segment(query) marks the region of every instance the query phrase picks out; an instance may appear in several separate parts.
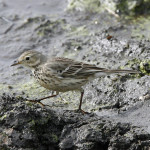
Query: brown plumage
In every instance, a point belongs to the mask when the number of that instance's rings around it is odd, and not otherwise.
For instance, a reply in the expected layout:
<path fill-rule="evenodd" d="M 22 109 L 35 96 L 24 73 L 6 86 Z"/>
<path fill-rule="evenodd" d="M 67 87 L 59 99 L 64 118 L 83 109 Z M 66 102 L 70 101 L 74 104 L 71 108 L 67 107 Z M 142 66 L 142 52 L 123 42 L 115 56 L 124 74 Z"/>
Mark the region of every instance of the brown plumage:
<path fill-rule="evenodd" d="M 56 91 L 57 94 L 44 98 L 37 100 L 31 100 L 34 102 L 38 102 L 42 104 L 41 100 L 52 97 L 56 96 L 59 92 L 64 92 L 73 90 L 77 90 L 81 91 L 79 110 L 82 111 L 81 107 L 84 91 L 82 88 L 83 84 L 84 85 L 88 82 L 96 78 L 107 75 L 113 73 L 139 73 L 138 71 L 132 70 L 111 70 L 103 68 L 97 67 L 97 66 L 81 62 L 75 61 L 71 59 L 59 57 L 50 59 L 44 55 L 39 52 L 31 50 L 25 52 L 21 55 L 16 63 L 11 66 L 21 64 L 30 68 L 32 71 L 35 78 L 41 86 L 53 91 Z"/>

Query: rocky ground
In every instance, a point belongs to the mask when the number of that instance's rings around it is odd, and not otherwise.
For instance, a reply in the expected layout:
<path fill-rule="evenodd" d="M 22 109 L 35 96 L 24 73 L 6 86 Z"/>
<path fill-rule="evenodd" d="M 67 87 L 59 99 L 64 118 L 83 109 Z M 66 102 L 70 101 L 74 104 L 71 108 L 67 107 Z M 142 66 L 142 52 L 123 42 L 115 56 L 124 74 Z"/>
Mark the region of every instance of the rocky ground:
<path fill-rule="evenodd" d="M 147 1 L 141 1 L 127 2 L 123 3 L 119 1 L 84 0 L 78 1 L 70 0 L 66 1 L 52 0 L 38 0 L 26 1 L 14 0 L 13 2 L 9 0 L 5 0 L 0 3 L 0 25 L 1 29 L 0 48 L 1 55 L 0 56 L 0 92 L 1 96 L 0 101 L 0 149 L 5 150 L 42 150 L 65 149 L 75 149 L 90 150 L 94 149 L 115 150 L 148 150 L 150 147 L 150 114 L 149 110 L 150 102 L 150 67 L 149 18 L 149 13 L 150 3 Z M 116 69 L 117 68 L 139 70 L 141 74 L 128 74 L 112 75 L 96 79 L 85 86 L 85 93 L 83 103 L 83 109 L 89 113 L 84 115 L 74 111 L 78 107 L 80 93 L 74 92 L 70 92 L 62 93 L 56 98 L 45 100 L 45 103 L 50 105 L 50 107 L 43 107 L 37 104 L 27 103 L 26 98 L 33 99 L 49 95 L 51 92 L 39 86 L 32 77 L 30 71 L 20 66 L 12 68 L 10 66 L 17 57 L 24 51 L 29 49 L 35 49 L 45 54 L 52 56 L 62 56 L 95 64 L 104 68 Z"/>
<path fill-rule="evenodd" d="M 143 149 L 147 150 L 149 147 L 150 134 L 140 127 L 135 126 L 129 123 L 124 123 L 117 121 L 119 120 L 114 121 L 110 118 L 105 116 L 100 117 L 93 113 L 83 115 L 83 114 L 72 112 L 74 111 L 58 111 L 50 110 L 42 108 L 37 105 L 30 105 L 25 103 L 21 98 L 17 99 L 14 97 L 3 96 L 1 100 L 1 105 L 0 109 L 1 113 L 0 127 L 0 148 L 4 150 L 11 149 L 16 150 L 20 149 L 27 150 L 37 149 L 35 150 L 44 150 L 67 149 L 92 149 L 96 150 L 103 149 L 101 150 L 116 149 L 135 149 L 139 150 Z"/>

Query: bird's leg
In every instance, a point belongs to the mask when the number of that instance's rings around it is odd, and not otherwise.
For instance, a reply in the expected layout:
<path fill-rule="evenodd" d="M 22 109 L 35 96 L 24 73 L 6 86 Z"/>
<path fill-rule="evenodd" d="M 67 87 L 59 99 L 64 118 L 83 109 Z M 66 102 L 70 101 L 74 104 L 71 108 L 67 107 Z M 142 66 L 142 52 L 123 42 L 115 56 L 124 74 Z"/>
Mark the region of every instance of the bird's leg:
<path fill-rule="evenodd" d="M 52 92 L 52 95 L 50 96 L 45 97 L 40 99 L 34 100 L 25 100 L 27 101 L 35 103 L 38 103 L 42 105 L 43 106 L 48 106 L 44 104 L 40 101 L 50 98 L 55 97 L 60 93 L 58 92 L 57 91 L 55 95 L 53 90 Z"/>
<path fill-rule="evenodd" d="M 84 91 L 81 91 L 80 102 L 78 110 L 81 110 L 82 102 L 83 97 L 84 93 Z"/>
<path fill-rule="evenodd" d="M 81 109 L 83 96 L 84 94 L 84 90 L 81 91 L 80 102 L 79 107 L 77 111 L 82 113 L 85 114 L 86 112 Z"/>

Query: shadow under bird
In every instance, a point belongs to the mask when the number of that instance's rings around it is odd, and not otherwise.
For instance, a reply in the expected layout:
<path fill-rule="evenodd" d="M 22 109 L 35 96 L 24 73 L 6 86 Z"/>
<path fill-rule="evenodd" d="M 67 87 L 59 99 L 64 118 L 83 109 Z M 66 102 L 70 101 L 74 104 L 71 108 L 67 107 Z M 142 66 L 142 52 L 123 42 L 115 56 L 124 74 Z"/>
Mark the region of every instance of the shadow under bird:
<path fill-rule="evenodd" d="M 83 86 L 88 82 L 96 78 L 98 78 L 102 76 L 108 75 L 112 73 L 139 73 L 139 71 L 133 70 L 121 70 L 115 69 L 117 70 L 111 70 L 103 68 L 98 67 L 95 65 L 85 63 L 81 62 L 75 61 L 71 59 L 60 57 L 50 58 L 37 51 L 32 50 L 28 50 L 23 53 L 14 64 L 10 65 L 13 66 L 18 65 L 20 64 L 24 66 L 28 67 L 31 69 L 35 79 L 37 80 L 39 84 L 47 89 L 54 91 L 56 91 L 56 94 L 52 94 L 51 96 L 46 97 L 36 100 L 26 100 L 29 101 L 39 103 L 43 105 L 45 104 L 41 103 L 41 101 L 45 99 L 57 96 L 59 92 L 65 92 L 69 91 L 76 90 L 80 91 L 81 93 L 80 101 L 78 110 L 84 113 L 84 112 L 81 108 L 84 91 L 82 87 Z"/>

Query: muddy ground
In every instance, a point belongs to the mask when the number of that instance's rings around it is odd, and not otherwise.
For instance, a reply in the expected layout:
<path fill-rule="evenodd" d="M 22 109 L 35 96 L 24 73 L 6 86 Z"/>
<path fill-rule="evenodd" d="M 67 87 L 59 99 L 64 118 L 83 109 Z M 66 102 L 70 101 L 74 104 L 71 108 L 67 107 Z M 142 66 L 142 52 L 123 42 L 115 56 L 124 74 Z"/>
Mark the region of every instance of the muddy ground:
<path fill-rule="evenodd" d="M 104 4 L 100 1 L 95 0 L 91 1 L 81 1 L 84 3 L 76 3 L 76 1 L 58 0 L 42 0 L 44 1 L 36 0 L 29 1 L 21 0 L 5 0 L 0 3 L 0 67 L 0 92 L 1 96 L 0 107 L 0 147 L 4 149 L 53 149 L 100 149 L 131 149 L 148 149 L 150 146 L 150 122 L 149 118 L 150 94 L 150 60 L 149 62 L 150 54 L 149 15 L 139 14 L 135 16 L 137 12 L 127 13 L 132 11 L 122 11 L 123 14 L 114 12 L 108 7 L 104 8 Z M 14 67 L 9 66 L 16 60 L 21 53 L 30 49 L 34 49 L 50 56 L 61 56 L 98 65 L 104 68 L 115 69 L 117 68 L 138 70 L 142 73 L 133 75 L 130 74 L 112 75 L 96 79 L 85 86 L 85 93 L 83 103 L 83 109 L 90 113 L 87 115 L 78 114 L 73 111 L 78 108 L 80 93 L 76 92 L 70 92 L 62 93 L 56 98 L 46 100 L 43 102 L 52 106 L 43 108 L 39 105 L 26 102 L 25 99 L 34 99 L 49 95 L 52 93 L 38 85 L 34 80 L 30 71 L 22 66 Z M 139 3 L 137 3 L 136 10 L 139 7 Z M 141 6 L 145 6 L 145 3 L 141 4 Z M 122 9 L 127 7 L 121 7 Z"/>

